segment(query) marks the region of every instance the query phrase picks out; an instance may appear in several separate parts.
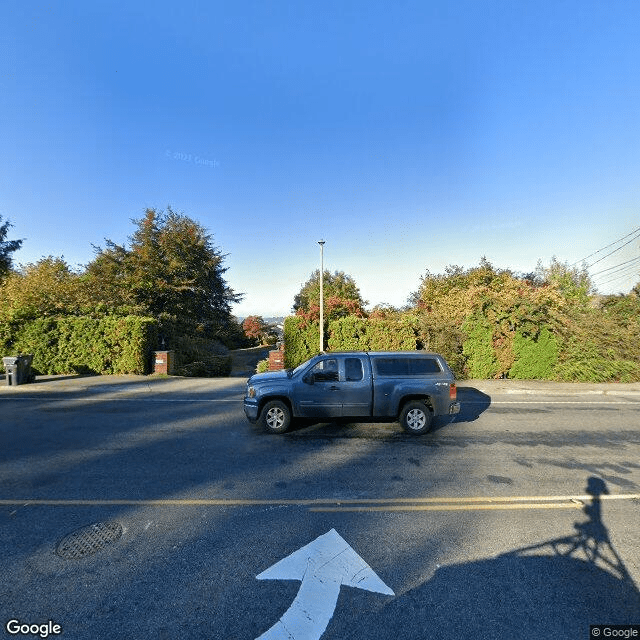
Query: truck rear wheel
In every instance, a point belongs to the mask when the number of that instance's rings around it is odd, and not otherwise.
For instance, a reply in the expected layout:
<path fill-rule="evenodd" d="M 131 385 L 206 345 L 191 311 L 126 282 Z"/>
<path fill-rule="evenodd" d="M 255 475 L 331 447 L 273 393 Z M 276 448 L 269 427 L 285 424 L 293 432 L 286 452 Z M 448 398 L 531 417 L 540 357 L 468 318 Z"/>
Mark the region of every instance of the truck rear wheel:
<path fill-rule="evenodd" d="M 404 405 L 400 415 L 400 423 L 405 431 L 413 435 L 420 435 L 426 433 L 430 430 L 433 416 L 431 411 L 422 401 L 411 401 Z"/>
<path fill-rule="evenodd" d="M 291 423 L 291 413 L 288 406 L 283 402 L 278 400 L 274 400 L 266 403 L 263 408 L 260 417 L 260 423 L 265 430 L 270 433 L 279 434 L 286 432 L 289 428 Z"/>

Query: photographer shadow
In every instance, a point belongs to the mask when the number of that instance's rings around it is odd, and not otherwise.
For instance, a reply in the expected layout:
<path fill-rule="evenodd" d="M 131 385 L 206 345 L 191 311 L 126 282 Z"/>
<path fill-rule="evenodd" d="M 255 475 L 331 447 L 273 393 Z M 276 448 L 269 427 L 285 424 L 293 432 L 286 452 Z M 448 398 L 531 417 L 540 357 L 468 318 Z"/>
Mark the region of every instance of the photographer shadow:
<path fill-rule="evenodd" d="M 591 497 L 583 510 L 589 519 L 574 524 L 575 530 L 573 534 L 515 550 L 490 559 L 439 567 L 428 581 L 398 597 L 380 610 L 367 621 L 365 636 L 353 628 L 343 629 L 340 633 L 354 633 L 352 637 L 383 638 L 384 620 L 393 616 L 407 621 L 401 637 L 410 639 L 453 638 L 468 640 L 483 638 L 526 640 L 533 638 L 575 639 L 589 637 L 589 624 L 637 624 L 640 620 L 640 593 L 621 558 L 612 545 L 607 529 L 602 520 L 601 497 L 608 493 L 605 482 L 592 476 L 588 480 L 587 491 Z"/>

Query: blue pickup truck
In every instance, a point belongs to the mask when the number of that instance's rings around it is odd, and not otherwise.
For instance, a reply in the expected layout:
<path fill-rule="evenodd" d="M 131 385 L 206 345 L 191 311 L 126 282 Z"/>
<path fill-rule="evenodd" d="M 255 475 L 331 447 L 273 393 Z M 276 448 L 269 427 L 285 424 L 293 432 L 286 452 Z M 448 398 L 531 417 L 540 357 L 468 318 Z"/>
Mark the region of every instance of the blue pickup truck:
<path fill-rule="evenodd" d="M 257 374 L 248 379 L 243 411 L 250 422 L 259 422 L 267 432 L 284 433 L 289 429 L 292 419 L 299 417 L 326 420 L 344 417 L 359 421 L 378 420 L 399 421 L 404 429 L 411 434 L 422 434 L 429 431 L 434 416 L 455 414 L 460 411 L 454 375 L 441 355 L 420 351 L 404 352 L 346 352 L 324 353 L 313 358 L 293 369 Z"/>

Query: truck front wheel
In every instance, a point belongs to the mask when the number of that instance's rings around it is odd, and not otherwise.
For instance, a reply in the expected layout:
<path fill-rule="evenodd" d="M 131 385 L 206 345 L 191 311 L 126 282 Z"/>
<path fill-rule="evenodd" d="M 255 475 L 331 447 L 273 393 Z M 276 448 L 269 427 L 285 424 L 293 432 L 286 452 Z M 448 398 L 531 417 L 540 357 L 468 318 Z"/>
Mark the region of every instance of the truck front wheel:
<path fill-rule="evenodd" d="M 420 435 L 426 433 L 430 430 L 432 421 L 432 412 L 423 402 L 417 401 L 411 401 L 404 405 L 400 415 L 400 423 L 405 431 L 413 435 Z"/>
<path fill-rule="evenodd" d="M 266 403 L 263 408 L 260 417 L 260 422 L 262 426 L 268 433 L 279 434 L 286 432 L 289 428 L 291 423 L 291 413 L 289 407 L 283 402 L 278 400 L 274 400 Z"/>

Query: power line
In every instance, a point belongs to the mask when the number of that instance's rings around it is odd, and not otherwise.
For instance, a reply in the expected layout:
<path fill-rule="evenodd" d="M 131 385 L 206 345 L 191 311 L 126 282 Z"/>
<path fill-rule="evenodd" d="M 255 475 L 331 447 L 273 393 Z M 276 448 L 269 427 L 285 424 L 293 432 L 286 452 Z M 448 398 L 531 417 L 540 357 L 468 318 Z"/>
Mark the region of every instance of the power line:
<path fill-rule="evenodd" d="M 588 266 L 592 266 L 597 263 L 616 252 L 631 242 L 637 237 L 640 237 L 640 226 L 625 236 L 585 257 L 570 265 L 572 267 L 580 263 L 585 262 L 590 258 L 615 245 L 621 242 L 630 236 L 635 236 L 622 246 L 596 261 Z"/>
<path fill-rule="evenodd" d="M 630 263 L 634 263 L 640 261 L 640 256 L 631 259 L 619 264 L 602 270 L 591 275 L 591 277 L 597 277 L 604 273 L 608 271 L 612 271 L 614 272 L 621 268 L 624 268 L 624 265 L 630 265 Z M 612 274 L 607 274 L 607 276 Z"/>
<path fill-rule="evenodd" d="M 598 281 L 602 284 L 615 280 L 627 277 L 632 277 L 636 274 L 640 275 L 640 269 L 636 268 L 635 269 L 625 270 L 620 272 L 616 274 L 609 274 L 605 280 Z"/>
<path fill-rule="evenodd" d="M 640 237 L 640 233 L 639 232 L 638 236 L 635 236 L 619 247 L 601 258 L 590 264 L 589 267 L 590 268 L 608 257 L 612 255 L 635 240 L 638 237 Z"/>
<path fill-rule="evenodd" d="M 598 282 L 597 286 L 601 287 L 612 282 L 613 282 L 627 278 L 629 279 L 634 278 L 640 278 L 640 267 L 632 265 L 628 266 L 622 270 L 616 275 L 612 273 L 605 276 L 606 280 Z"/>
<path fill-rule="evenodd" d="M 625 275 L 620 275 L 609 280 L 603 281 L 605 282 L 598 283 L 598 288 L 599 288 L 617 281 L 627 279 L 631 280 L 632 278 L 632 274 L 623 274 Z M 638 282 L 640 282 L 640 273 L 638 273 Z"/>

